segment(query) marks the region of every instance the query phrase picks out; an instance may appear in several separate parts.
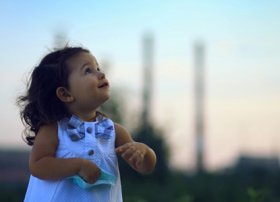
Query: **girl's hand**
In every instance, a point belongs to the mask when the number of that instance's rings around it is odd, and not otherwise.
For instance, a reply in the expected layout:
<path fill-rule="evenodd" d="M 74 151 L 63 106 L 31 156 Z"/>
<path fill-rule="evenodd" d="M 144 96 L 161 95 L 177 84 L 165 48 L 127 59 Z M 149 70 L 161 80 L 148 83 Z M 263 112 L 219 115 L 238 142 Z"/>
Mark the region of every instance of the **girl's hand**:
<path fill-rule="evenodd" d="M 79 172 L 78 173 L 86 182 L 91 183 L 95 183 L 98 179 L 100 176 L 101 172 L 99 168 L 95 164 L 88 160 L 84 159 L 82 159 L 82 161 Z"/>
<path fill-rule="evenodd" d="M 122 156 L 129 164 L 131 166 L 136 170 L 140 170 L 139 169 L 142 164 L 144 160 L 144 158 L 147 152 L 148 148 L 145 144 L 136 142 L 130 142 L 116 148 L 116 153 Z"/>

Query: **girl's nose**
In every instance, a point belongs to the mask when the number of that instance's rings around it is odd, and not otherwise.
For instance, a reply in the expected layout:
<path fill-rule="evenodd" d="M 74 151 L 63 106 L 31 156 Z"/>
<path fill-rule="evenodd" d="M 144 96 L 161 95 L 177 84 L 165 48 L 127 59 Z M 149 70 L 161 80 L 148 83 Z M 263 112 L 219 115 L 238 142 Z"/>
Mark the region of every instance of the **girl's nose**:
<path fill-rule="evenodd" d="M 98 79 L 104 79 L 105 77 L 105 73 L 101 72 L 99 72 L 98 77 Z"/>

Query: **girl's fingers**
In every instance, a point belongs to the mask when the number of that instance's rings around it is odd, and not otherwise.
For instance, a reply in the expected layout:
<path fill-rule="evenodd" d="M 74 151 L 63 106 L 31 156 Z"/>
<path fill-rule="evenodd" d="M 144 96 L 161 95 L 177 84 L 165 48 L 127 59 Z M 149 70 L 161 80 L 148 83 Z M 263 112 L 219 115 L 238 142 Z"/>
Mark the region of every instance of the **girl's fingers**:
<path fill-rule="evenodd" d="M 127 161 L 128 161 L 134 165 L 134 166 L 138 167 L 142 162 L 144 158 L 143 147 L 142 149 L 141 144 L 138 144 L 134 142 L 129 142 L 131 143 L 127 143 L 117 148 L 116 147 L 116 152 L 120 155 Z"/>
<path fill-rule="evenodd" d="M 135 167 L 139 167 L 142 162 L 143 162 L 144 156 L 140 151 L 138 151 L 134 152 L 134 153 L 129 160 L 131 162 L 132 162 Z"/>
<path fill-rule="evenodd" d="M 134 152 L 134 148 L 127 148 L 121 155 L 124 159 L 128 160 L 133 154 Z"/>
<path fill-rule="evenodd" d="M 116 149 L 115 151 L 120 154 L 121 153 L 125 152 L 128 148 L 130 148 L 132 144 L 131 143 L 127 143 L 123 145 L 122 145 L 117 148 Z"/>
<path fill-rule="evenodd" d="M 131 162 L 139 160 L 138 159 L 139 154 L 136 150 L 136 152 L 134 152 L 128 160 Z"/>

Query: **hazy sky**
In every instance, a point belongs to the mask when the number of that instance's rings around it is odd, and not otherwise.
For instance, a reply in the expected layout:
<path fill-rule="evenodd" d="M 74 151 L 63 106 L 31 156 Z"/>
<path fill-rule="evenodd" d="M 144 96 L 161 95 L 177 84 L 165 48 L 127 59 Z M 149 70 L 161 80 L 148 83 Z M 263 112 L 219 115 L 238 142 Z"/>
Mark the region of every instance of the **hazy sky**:
<path fill-rule="evenodd" d="M 14 103 L 17 95 L 24 90 L 24 81 L 29 72 L 54 45 L 54 35 L 58 32 L 64 32 L 72 45 L 82 45 L 91 50 L 101 64 L 106 60 L 109 64 L 108 76 L 112 85 L 124 89 L 127 107 L 131 109 L 130 119 L 137 119 L 137 115 L 141 105 L 140 100 L 142 81 L 142 38 L 146 32 L 154 37 L 155 55 L 153 98 L 153 117 L 157 126 L 165 130 L 165 138 L 172 148 L 171 155 L 171 165 L 182 168 L 192 168 L 194 164 L 193 103 L 193 46 L 196 41 L 201 41 L 205 44 L 206 60 L 206 161 L 209 168 L 214 169 L 234 162 L 240 153 L 246 153 L 254 155 L 269 156 L 280 153 L 280 18 L 280 1 L 241 0 L 227 1 L 206 0 L 202 1 L 185 1 L 175 0 L 161 1 L 157 0 L 127 1 L 53 1 L 19 1 L 10 1 L 0 0 L 0 91 L 1 99 L 0 109 L 2 113 L 0 120 L 1 126 L 0 147 L 15 147 L 28 148 L 19 137 L 23 128 L 18 115 L 18 110 Z"/>

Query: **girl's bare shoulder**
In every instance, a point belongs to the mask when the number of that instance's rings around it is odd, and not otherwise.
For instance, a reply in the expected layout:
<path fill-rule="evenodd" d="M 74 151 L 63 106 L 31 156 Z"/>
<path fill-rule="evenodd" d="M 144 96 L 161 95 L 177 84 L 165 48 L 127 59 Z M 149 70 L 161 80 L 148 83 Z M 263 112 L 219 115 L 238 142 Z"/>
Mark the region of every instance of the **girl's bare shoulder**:
<path fill-rule="evenodd" d="M 117 147 L 129 142 L 132 142 L 133 140 L 130 133 L 126 128 L 121 125 L 117 123 L 114 123 L 115 127 L 116 135 L 116 147 Z"/>
<path fill-rule="evenodd" d="M 48 156 L 54 156 L 57 148 L 58 143 L 57 130 L 57 123 L 52 123 L 54 124 L 50 124 L 41 126 L 36 136 L 34 144 L 32 149 L 31 156 L 31 160 L 35 161 L 43 157 Z"/>

